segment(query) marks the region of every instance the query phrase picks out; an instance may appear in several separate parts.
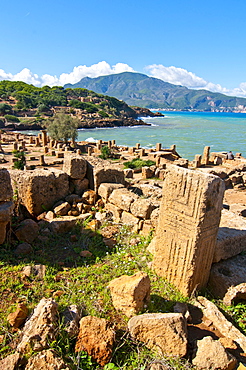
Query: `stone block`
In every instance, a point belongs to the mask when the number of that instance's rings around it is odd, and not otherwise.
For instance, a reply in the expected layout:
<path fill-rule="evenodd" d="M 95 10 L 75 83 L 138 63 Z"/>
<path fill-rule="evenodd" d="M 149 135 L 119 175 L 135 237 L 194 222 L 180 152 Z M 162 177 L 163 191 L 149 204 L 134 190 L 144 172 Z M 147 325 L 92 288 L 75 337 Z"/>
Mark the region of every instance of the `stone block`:
<path fill-rule="evenodd" d="M 59 205 L 54 208 L 54 213 L 59 216 L 63 216 L 67 215 L 68 212 L 71 208 L 70 204 L 67 202 L 63 202 L 63 203 Z"/>
<path fill-rule="evenodd" d="M 187 332 L 186 321 L 181 313 L 153 313 L 149 314 L 146 314 L 135 316 L 128 321 L 128 328 L 132 337 L 144 343 L 148 348 L 158 352 L 162 355 L 182 357 L 186 355 L 187 349 Z"/>
<path fill-rule="evenodd" d="M 28 243 L 32 243 L 36 238 L 38 236 L 39 228 L 38 224 L 33 220 L 31 219 L 25 219 L 25 220 L 21 222 L 18 226 L 15 231 L 15 234 L 18 240 L 24 242 Z"/>
<path fill-rule="evenodd" d="M 223 209 L 221 215 L 221 219 L 218 232 L 216 245 L 213 258 L 213 262 L 219 262 L 220 260 L 224 260 L 232 257 L 246 250 L 246 220 L 232 212 L 225 209 Z"/>
<path fill-rule="evenodd" d="M 10 175 L 8 170 L 6 169 L 0 169 L 0 202 L 7 201 L 11 200 L 13 196 L 13 191 L 12 189 Z"/>
<path fill-rule="evenodd" d="M 89 185 L 89 180 L 86 178 L 82 179 L 76 179 L 72 180 L 72 182 L 74 186 L 74 193 L 80 196 L 81 196 L 84 191 L 88 189 Z"/>
<path fill-rule="evenodd" d="M 13 189 L 18 193 L 18 199 L 27 209 L 31 215 L 36 216 L 52 208 L 56 202 L 66 197 L 69 193 L 69 179 L 67 174 L 62 171 L 56 170 L 36 169 L 32 171 L 27 171 L 11 170 L 10 173 Z"/>
<path fill-rule="evenodd" d="M 132 203 L 130 207 L 130 211 L 134 216 L 145 219 L 149 219 L 150 217 L 151 212 L 153 208 L 151 202 L 147 199 L 140 198 L 138 199 L 137 199 Z"/>
<path fill-rule="evenodd" d="M 122 189 L 115 189 L 111 194 L 108 199 L 109 202 L 115 205 L 125 211 L 129 212 L 131 204 L 137 199 L 138 199 L 138 196 L 132 192 L 128 191 L 128 190 L 124 188 Z"/>
<path fill-rule="evenodd" d="M 246 256 L 238 256 L 234 257 L 227 260 L 218 262 L 213 264 L 211 270 L 209 280 L 209 286 L 215 297 L 223 298 L 230 287 L 240 285 L 238 284 L 246 283 Z"/>
<path fill-rule="evenodd" d="M 160 210 L 160 215 L 156 235 L 156 245 L 153 266 L 158 275 L 165 277 L 168 281 L 172 283 L 184 294 L 188 296 L 196 289 L 206 286 L 209 276 L 211 266 L 213 259 L 221 211 L 224 192 L 224 185 L 222 180 L 216 176 L 175 166 L 170 166 L 163 184 L 163 195 Z"/>
<path fill-rule="evenodd" d="M 150 299 L 150 280 L 147 274 L 142 272 L 139 272 L 131 276 L 124 275 L 111 281 L 108 286 L 110 290 L 113 303 L 114 309 L 121 311 L 128 317 L 135 315 L 143 310 L 144 306 L 147 305 Z"/>
<path fill-rule="evenodd" d="M 65 172 L 72 178 L 77 179 L 82 179 L 85 177 L 87 169 L 87 162 L 82 156 L 74 154 L 69 154 L 64 157 L 63 170 Z"/>
<path fill-rule="evenodd" d="M 132 225 L 130 226 L 138 225 L 139 223 L 139 218 L 136 217 L 130 213 L 125 211 L 123 211 L 121 216 L 121 220 L 124 225 Z"/>
<path fill-rule="evenodd" d="M 123 211 L 118 207 L 110 203 L 106 203 L 105 208 L 107 211 L 111 213 L 114 221 L 115 222 L 117 223 L 120 222 L 121 218 L 121 215 Z"/>
<path fill-rule="evenodd" d="M 98 189 L 98 195 L 102 197 L 107 202 L 110 195 L 113 191 L 113 190 L 118 189 L 124 188 L 125 187 L 121 184 L 113 183 L 101 183 Z"/>
<path fill-rule="evenodd" d="M 154 171 L 152 171 L 149 167 L 145 166 L 143 167 L 142 168 L 142 178 L 144 179 L 148 179 L 154 176 Z"/>

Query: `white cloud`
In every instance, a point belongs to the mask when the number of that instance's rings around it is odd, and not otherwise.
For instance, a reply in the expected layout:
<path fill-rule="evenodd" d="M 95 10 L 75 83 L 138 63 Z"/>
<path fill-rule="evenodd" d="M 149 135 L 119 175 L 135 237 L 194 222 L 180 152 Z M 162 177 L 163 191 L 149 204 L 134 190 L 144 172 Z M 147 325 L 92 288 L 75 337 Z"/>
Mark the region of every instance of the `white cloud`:
<path fill-rule="evenodd" d="M 112 66 L 105 61 L 102 61 L 98 63 L 90 66 L 80 65 L 73 68 L 72 72 L 68 73 L 63 73 L 59 76 L 46 74 L 39 76 L 32 72 L 26 67 L 16 74 L 8 73 L 1 69 L 0 70 L 0 80 L 23 81 L 29 84 L 32 84 L 39 87 L 46 85 L 51 86 L 62 86 L 68 83 L 73 84 L 80 81 L 83 77 L 89 77 L 94 78 L 100 76 L 124 72 L 134 72 L 134 69 L 127 64 L 123 63 L 118 63 Z M 209 82 L 198 76 L 192 72 L 187 71 L 186 69 L 174 67 L 175 66 L 166 67 L 160 64 L 154 64 L 146 67 L 145 69 L 148 75 L 176 85 L 181 85 L 193 89 L 205 89 L 214 92 L 218 92 L 232 96 L 246 97 L 246 82 L 242 82 L 239 86 L 230 90 L 220 85 Z"/>
<path fill-rule="evenodd" d="M 72 83 L 73 84 L 80 81 L 83 77 L 87 77 L 87 76 L 92 78 L 104 75 L 125 72 L 125 71 L 134 72 L 133 68 L 128 65 L 124 63 L 118 63 L 112 66 L 110 66 L 107 62 L 103 61 L 96 64 L 90 66 L 82 65 L 74 67 L 72 72 L 68 73 L 62 73 L 60 76 L 45 74 L 39 77 L 38 75 L 33 73 L 27 68 L 25 68 L 18 73 L 14 75 L 10 73 L 6 73 L 4 70 L 0 69 L 0 80 L 22 81 L 37 86 L 42 86 L 47 85 L 51 86 L 60 85 L 62 86 L 68 83 Z"/>
<path fill-rule="evenodd" d="M 173 67 L 175 66 L 167 67 L 162 65 L 158 65 L 154 64 L 148 66 L 145 68 L 148 72 L 150 76 L 158 78 L 162 80 L 176 85 L 180 85 L 185 86 L 192 89 L 205 89 L 213 92 L 217 92 L 225 94 L 231 96 L 246 97 L 246 83 L 241 83 L 239 87 L 231 89 L 231 90 L 221 86 L 220 84 L 216 84 L 207 81 L 202 78 L 197 76 L 193 73 L 181 68 Z"/>

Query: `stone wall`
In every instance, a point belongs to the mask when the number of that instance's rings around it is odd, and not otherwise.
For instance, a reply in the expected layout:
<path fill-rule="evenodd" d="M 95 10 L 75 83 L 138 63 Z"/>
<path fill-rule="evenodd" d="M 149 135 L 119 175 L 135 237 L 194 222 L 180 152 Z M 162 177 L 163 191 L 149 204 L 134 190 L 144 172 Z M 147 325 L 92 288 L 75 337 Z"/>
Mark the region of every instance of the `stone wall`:
<path fill-rule="evenodd" d="M 5 169 L 0 169 L 0 245 L 1 243 L 2 245 L 5 240 L 6 236 L 6 229 L 8 224 L 10 223 L 12 214 L 14 207 L 13 200 L 12 202 L 13 197 L 13 193 L 9 172 Z"/>

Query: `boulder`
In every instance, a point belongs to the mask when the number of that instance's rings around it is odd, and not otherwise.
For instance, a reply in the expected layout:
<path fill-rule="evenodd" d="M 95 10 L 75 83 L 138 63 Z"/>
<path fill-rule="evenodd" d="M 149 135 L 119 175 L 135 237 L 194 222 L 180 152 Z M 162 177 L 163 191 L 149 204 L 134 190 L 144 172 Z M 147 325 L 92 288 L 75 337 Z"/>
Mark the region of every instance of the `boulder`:
<path fill-rule="evenodd" d="M 7 320 L 11 326 L 15 328 L 19 328 L 24 322 L 28 315 L 28 310 L 27 306 L 23 303 L 19 303 L 15 311 L 11 313 L 7 316 Z"/>
<path fill-rule="evenodd" d="M 69 180 L 67 174 L 58 170 L 36 169 L 32 171 L 27 171 L 11 170 L 10 173 L 13 189 L 18 192 L 18 199 L 27 209 L 30 214 L 35 217 L 47 210 L 51 209 L 56 202 L 66 197 L 69 193 Z"/>
<path fill-rule="evenodd" d="M 85 351 L 101 366 L 103 366 L 110 362 L 112 355 L 113 346 L 115 338 L 115 334 L 113 330 L 112 330 L 108 321 L 104 319 L 91 316 L 85 316 L 80 321 L 80 328 L 75 347 L 75 352 Z"/>
<path fill-rule="evenodd" d="M 218 262 L 223 259 L 227 259 L 236 255 L 242 252 L 242 251 L 246 251 L 246 220 L 232 212 L 225 209 L 223 209 L 221 213 L 221 219 L 219 227 L 213 260 L 213 262 Z"/>
<path fill-rule="evenodd" d="M 14 251 L 14 253 L 21 256 L 22 255 L 27 255 L 33 252 L 33 250 L 32 246 L 28 243 L 24 242 L 24 243 L 19 244 Z"/>
<path fill-rule="evenodd" d="M 9 172 L 7 169 L 1 168 L 0 171 L 0 202 L 13 200 L 12 199 L 13 195 L 13 190 L 11 185 L 11 181 Z"/>
<path fill-rule="evenodd" d="M 28 243 L 32 243 L 36 238 L 38 235 L 39 231 L 39 227 L 37 223 L 33 220 L 31 219 L 25 219 L 25 220 L 21 222 L 15 230 L 15 234 L 18 240 L 21 241 Z"/>
<path fill-rule="evenodd" d="M 202 339 L 197 341 L 197 346 L 195 356 L 192 361 L 192 364 L 196 366 L 197 369 L 204 370 L 234 370 L 237 364 L 237 360 L 233 356 L 226 352 L 226 351 L 222 344 L 217 340 L 212 339 L 212 337 L 208 336 Z"/>
<path fill-rule="evenodd" d="M 68 174 L 71 178 L 76 179 L 84 179 L 85 176 L 87 171 L 87 162 L 81 155 L 73 154 L 69 154 L 64 157 L 63 166 L 63 171 Z"/>
<path fill-rule="evenodd" d="M 25 266 L 22 271 L 22 275 L 28 277 L 34 276 L 37 280 L 43 280 L 45 276 L 46 266 L 44 265 L 39 264 L 39 265 L 30 266 L 30 265 Z"/>
<path fill-rule="evenodd" d="M 121 221 L 124 225 L 128 225 L 135 226 L 135 224 L 137 228 L 136 232 L 138 230 L 139 218 L 136 217 L 129 212 L 123 211 L 121 217 Z"/>
<path fill-rule="evenodd" d="M 28 362 L 25 368 L 25 370 L 70 370 L 72 369 L 64 362 L 62 358 L 58 357 L 53 350 L 47 349 L 49 350 L 44 350 L 37 354 L 29 358 Z"/>
<path fill-rule="evenodd" d="M 144 343 L 150 349 L 157 351 L 162 355 L 182 357 L 186 355 L 187 349 L 187 330 L 186 321 L 181 313 L 154 313 L 150 314 L 146 314 L 135 316 L 128 321 L 128 328 L 132 337 Z"/>
<path fill-rule="evenodd" d="M 208 283 L 211 290 L 216 297 L 223 298 L 230 287 L 236 286 L 243 283 L 246 283 L 246 256 L 241 255 L 222 261 L 213 264 L 210 273 L 209 281 Z"/>
<path fill-rule="evenodd" d="M 147 274 L 142 272 L 139 272 L 131 276 L 124 275 L 111 281 L 108 286 L 110 290 L 113 303 L 115 309 L 122 311 L 128 318 L 142 311 L 145 306 L 149 302 L 150 296 L 150 280 Z"/>
<path fill-rule="evenodd" d="M 122 209 L 110 203 L 106 203 L 105 207 L 106 211 L 107 211 L 111 214 L 112 214 L 113 219 L 116 223 L 120 222 L 121 219 Z"/>
<path fill-rule="evenodd" d="M 128 189 L 124 188 L 122 189 L 115 189 L 111 194 L 108 199 L 108 201 L 116 206 L 121 209 L 128 212 L 130 211 L 130 207 L 133 202 L 137 199 L 138 199 L 138 196 L 132 192 L 127 190 Z"/>
<path fill-rule="evenodd" d="M 234 341 L 242 350 L 242 352 L 246 352 L 246 338 L 238 329 L 234 327 L 232 323 L 228 321 L 225 317 L 216 306 L 215 304 L 200 295 L 194 303 L 194 305 L 201 309 L 204 316 L 209 320 L 210 320 L 217 330 L 224 336 Z"/>
<path fill-rule="evenodd" d="M 101 183 L 98 189 L 98 195 L 100 196 L 107 202 L 110 195 L 113 191 L 113 190 L 123 188 L 125 187 L 121 184 L 113 183 Z"/>
<path fill-rule="evenodd" d="M 58 306 L 56 302 L 51 298 L 42 298 L 41 300 L 34 310 L 33 314 L 30 318 L 25 324 L 22 333 L 22 337 L 20 342 L 17 347 L 17 351 L 25 353 L 31 350 L 35 351 L 40 351 L 49 347 L 50 343 L 55 339 L 57 333 L 56 331 L 58 310 Z"/>

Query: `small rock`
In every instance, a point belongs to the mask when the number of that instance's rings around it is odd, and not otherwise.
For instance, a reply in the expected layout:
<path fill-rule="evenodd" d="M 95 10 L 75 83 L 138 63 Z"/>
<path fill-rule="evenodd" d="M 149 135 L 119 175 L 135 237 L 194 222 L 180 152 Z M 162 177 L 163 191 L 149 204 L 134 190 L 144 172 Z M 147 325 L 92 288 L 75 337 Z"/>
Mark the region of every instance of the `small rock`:
<path fill-rule="evenodd" d="M 113 345 L 115 338 L 115 334 L 113 330 L 112 330 L 108 321 L 104 319 L 91 316 L 85 316 L 80 321 L 80 328 L 75 347 L 75 352 L 86 351 L 93 359 L 97 361 L 100 366 L 105 366 L 110 360 L 112 356 Z"/>
<path fill-rule="evenodd" d="M 84 250 L 80 252 L 80 256 L 83 257 L 88 258 L 92 256 L 92 253 L 91 252 L 87 250 Z"/>
<path fill-rule="evenodd" d="M 71 208 L 70 204 L 67 202 L 63 202 L 63 203 L 55 207 L 54 210 L 55 215 L 59 216 L 63 216 L 67 215 L 68 212 Z"/>
<path fill-rule="evenodd" d="M 7 320 L 12 327 L 15 328 L 19 328 L 24 322 L 28 315 L 28 310 L 27 306 L 23 303 L 19 303 L 15 312 L 11 313 L 7 316 Z"/>
<path fill-rule="evenodd" d="M 63 313 L 64 318 L 64 322 L 67 333 L 68 333 L 69 337 L 75 337 L 78 335 L 79 327 L 79 321 L 81 318 L 81 313 L 77 305 L 69 305 Z"/>
<path fill-rule="evenodd" d="M 64 291 L 60 290 L 56 290 L 58 291 L 53 292 L 52 296 L 54 297 L 52 298 L 56 298 L 59 297 L 64 294 Z"/>
<path fill-rule="evenodd" d="M 233 302 L 237 300 L 246 300 L 246 283 L 243 283 L 238 285 L 230 287 L 226 293 L 223 299 L 223 303 L 226 305 L 231 305 L 232 303 Z"/>
<path fill-rule="evenodd" d="M 63 359 L 58 357 L 53 350 L 47 349 L 49 350 L 44 350 L 28 359 L 28 362 L 24 370 L 71 370 L 69 366 L 63 361 Z"/>
<path fill-rule="evenodd" d="M 140 312 L 148 302 L 150 298 L 150 280 L 147 274 L 142 272 L 139 272 L 131 276 L 124 275 L 111 281 L 108 286 L 110 290 L 114 307 L 118 310 L 122 311 L 128 318 Z"/>
<path fill-rule="evenodd" d="M 197 341 L 197 347 L 196 351 L 195 356 L 192 361 L 192 364 L 196 366 L 198 369 L 205 370 L 209 369 L 210 370 L 232 370 L 236 368 L 237 361 L 234 357 L 227 353 L 222 344 L 218 340 L 214 340 L 209 336 Z"/>
<path fill-rule="evenodd" d="M 96 201 L 96 192 L 93 190 L 87 190 L 89 191 L 85 191 L 82 196 L 82 201 L 87 204 L 90 205 L 95 205 Z"/>
<path fill-rule="evenodd" d="M 1 360 L 0 361 L 0 369 L 3 370 L 14 370 L 19 369 L 20 362 L 21 358 L 21 356 L 18 352 L 14 352 L 16 353 L 12 354 Z"/>
<path fill-rule="evenodd" d="M 158 351 L 162 355 L 166 355 L 184 357 L 187 351 L 187 332 L 186 321 L 181 313 L 154 313 L 150 314 L 146 314 L 135 316 L 128 321 L 128 328 L 132 337 L 144 343 L 150 349 Z"/>
<path fill-rule="evenodd" d="M 70 236 L 70 241 L 73 242 L 79 241 L 78 240 L 77 235 L 74 234 Z"/>

